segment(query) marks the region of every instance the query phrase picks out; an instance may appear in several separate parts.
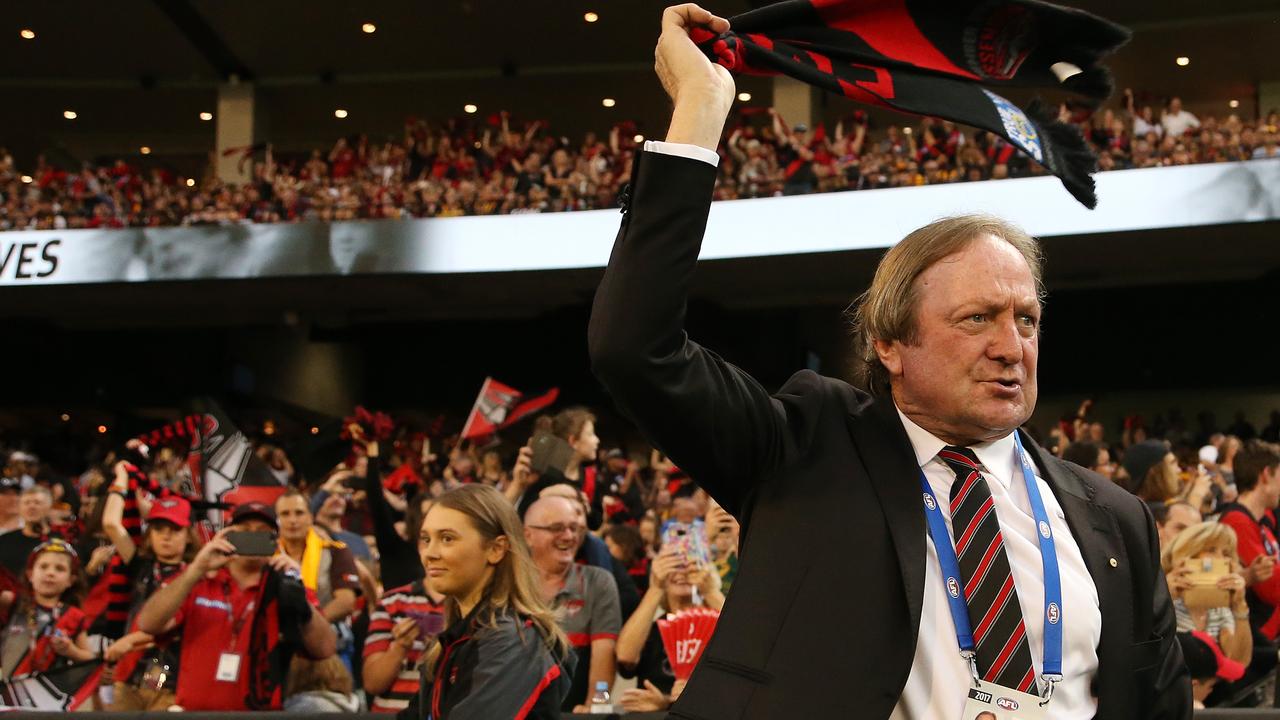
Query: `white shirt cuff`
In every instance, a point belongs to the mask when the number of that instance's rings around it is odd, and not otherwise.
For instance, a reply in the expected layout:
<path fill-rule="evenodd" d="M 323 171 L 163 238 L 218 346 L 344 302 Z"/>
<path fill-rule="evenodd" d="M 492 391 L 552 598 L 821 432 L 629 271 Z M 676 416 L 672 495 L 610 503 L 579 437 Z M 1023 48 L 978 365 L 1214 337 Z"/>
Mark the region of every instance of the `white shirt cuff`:
<path fill-rule="evenodd" d="M 703 161 L 717 168 L 720 159 L 718 153 L 696 145 L 680 143 L 672 143 L 661 141 L 645 140 L 643 150 L 647 152 L 653 152 Z"/>

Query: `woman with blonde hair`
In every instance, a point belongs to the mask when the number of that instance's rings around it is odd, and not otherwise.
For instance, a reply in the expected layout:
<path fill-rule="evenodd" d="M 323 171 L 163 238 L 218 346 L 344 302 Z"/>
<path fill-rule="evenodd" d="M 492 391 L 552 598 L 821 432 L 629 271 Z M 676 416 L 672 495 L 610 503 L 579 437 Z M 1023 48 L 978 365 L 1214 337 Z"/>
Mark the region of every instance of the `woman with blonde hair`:
<path fill-rule="evenodd" d="M 445 597 L 446 626 L 425 665 L 434 681 L 424 686 L 406 716 L 442 720 L 457 717 L 560 719 L 560 707 L 570 688 L 574 660 L 567 641 L 550 608 L 540 598 L 535 570 L 514 508 L 496 489 L 479 483 L 458 487 L 440 496 L 425 515 L 419 536 L 419 552 L 430 588 Z"/>
<path fill-rule="evenodd" d="M 1212 636 L 1229 658 L 1247 665 L 1252 657 L 1252 634 L 1249 623 L 1249 614 L 1245 596 L 1246 585 L 1237 556 L 1237 538 L 1232 527 L 1216 522 L 1203 522 L 1188 527 L 1176 536 L 1163 551 L 1161 559 L 1174 604 L 1178 632 L 1202 631 Z M 1228 591 L 1228 604 L 1222 607 L 1190 608 L 1185 601 L 1186 592 L 1193 587 L 1190 576 L 1194 570 L 1186 564 L 1187 560 L 1224 560 L 1229 568 L 1229 573 L 1218 580 L 1216 588 Z"/>

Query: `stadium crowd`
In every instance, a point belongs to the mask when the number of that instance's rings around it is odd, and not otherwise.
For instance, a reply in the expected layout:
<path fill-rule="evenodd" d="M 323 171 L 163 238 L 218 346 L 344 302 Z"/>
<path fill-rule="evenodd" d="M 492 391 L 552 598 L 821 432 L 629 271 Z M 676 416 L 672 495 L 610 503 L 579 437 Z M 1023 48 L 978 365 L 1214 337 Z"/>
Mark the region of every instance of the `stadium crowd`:
<path fill-rule="evenodd" d="M 227 496 L 223 528 L 215 531 L 217 512 L 194 494 L 189 444 L 134 439 L 83 468 L 53 468 L 8 438 L 0 489 L 0 704 L 30 702 L 30 681 L 42 679 L 65 694 L 64 706 L 91 709 L 284 710 L 398 712 L 413 706 L 441 716 L 467 702 L 547 717 L 608 704 L 631 711 L 664 709 L 678 696 L 693 662 L 671 658 L 661 623 L 697 607 L 717 612 L 731 590 L 738 562 L 738 523 L 656 450 L 601 445 L 592 411 L 579 407 L 536 418 L 531 440 L 523 448 L 438 438 L 366 412 L 345 420 L 341 462 L 314 477 L 296 468 L 287 439 L 259 437 L 253 457 L 270 480 L 266 495 Z M 1156 521 L 1181 641 L 1198 703 L 1251 705 L 1271 699 L 1280 639 L 1280 554 L 1275 513 L 1280 494 L 1280 410 L 1259 430 L 1242 416 L 1224 428 L 1204 413 L 1191 422 L 1174 412 L 1151 419 L 1128 415 L 1109 429 L 1088 400 L 1074 414 L 1035 436 L 1051 451 L 1113 480 L 1146 501 Z M 547 642 L 520 642 L 518 626 L 492 607 L 507 607 Z M 525 677 L 532 665 L 545 681 L 536 688 L 503 678 Z M 547 685 L 568 692 L 563 704 L 548 705 Z M 609 697 L 619 679 L 635 679 L 635 686 Z M 477 582 L 493 589 L 477 601 Z"/>
<path fill-rule="evenodd" d="M 59 168 L 41 156 L 29 171 L 15 167 L 12 156 L 0 147 L 0 230 L 172 226 L 222 223 L 441 217 L 615 208 L 640 138 L 633 123 L 618 123 L 606 136 L 591 132 L 576 143 L 536 120 L 517 129 L 505 111 L 478 125 L 452 121 L 436 127 L 416 117 L 407 120 L 403 136 L 379 142 L 364 136 L 341 138 L 326 152 L 317 148 L 308 155 L 282 156 L 266 144 L 241 149 L 241 164 L 251 173 L 252 181 L 239 186 L 215 179 L 213 154 L 203 179 L 179 177 L 162 165 L 122 159 L 109 164 Z M 1022 177 L 1045 173 L 1000 137 L 927 118 L 919 124 L 873 128 L 860 111 L 829 128 L 790 124 L 771 108 L 741 108 L 736 124 L 723 140 L 716 197 L 721 200 Z M 1122 108 L 1106 109 L 1080 120 L 1064 105 L 1060 118 L 1077 122 L 1097 154 L 1101 171 L 1280 157 L 1280 118 L 1274 110 L 1259 119 L 1195 117 L 1174 96 L 1157 112 L 1125 90 Z"/>

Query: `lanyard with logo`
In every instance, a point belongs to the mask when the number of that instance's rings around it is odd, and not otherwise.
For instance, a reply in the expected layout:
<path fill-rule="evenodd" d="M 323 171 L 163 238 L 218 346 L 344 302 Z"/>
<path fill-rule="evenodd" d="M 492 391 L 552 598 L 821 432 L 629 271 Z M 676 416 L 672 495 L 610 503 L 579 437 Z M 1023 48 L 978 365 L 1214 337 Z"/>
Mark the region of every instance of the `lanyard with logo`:
<path fill-rule="evenodd" d="M 1041 706 L 1047 704 L 1052 696 L 1054 685 L 1062 679 L 1062 612 L 1061 583 L 1053 534 L 1034 473 L 1016 430 L 1014 440 L 1036 527 L 1041 554 L 1044 580 L 1045 611 L 1043 616 L 1044 646 L 1042 678 L 1046 685 Z M 976 686 L 980 685 L 976 662 L 976 648 L 971 628 L 958 559 L 937 500 L 921 467 L 920 473 L 929 532 L 937 553 L 944 578 L 944 583 L 961 653 L 968 663 Z"/>
<path fill-rule="evenodd" d="M 226 651 L 221 653 L 215 672 L 215 680 L 225 682 L 237 682 L 241 661 L 241 655 L 236 651 L 240 634 L 253 612 L 256 605 L 256 598 L 249 601 L 239 615 L 233 621 L 229 647 Z M 223 582 L 223 592 L 228 614 L 233 614 L 233 606 L 230 582 Z"/>

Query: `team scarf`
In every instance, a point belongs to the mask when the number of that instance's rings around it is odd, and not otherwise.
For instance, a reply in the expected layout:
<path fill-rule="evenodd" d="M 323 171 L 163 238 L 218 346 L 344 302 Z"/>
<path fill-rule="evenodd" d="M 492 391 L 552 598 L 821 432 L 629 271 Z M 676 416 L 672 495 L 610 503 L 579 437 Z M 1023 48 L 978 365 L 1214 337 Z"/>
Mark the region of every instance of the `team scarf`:
<path fill-rule="evenodd" d="M 1130 39 L 1128 29 L 1085 12 L 1034 0 L 787 0 L 730 18 L 731 31 L 718 36 L 705 29 L 695 29 L 690 36 L 711 59 L 737 74 L 784 75 L 863 103 L 917 115 L 943 118 L 1001 135 L 1057 177 L 1077 200 L 1092 210 L 1097 202 L 1092 175 L 1097 161 L 1078 128 L 1055 120 L 1056 111 L 1036 99 L 1024 110 L 986 87 L 1057 87 L 1081 97 L 1086 108 L 1095 108 L 1110 95 L 1113 85 L 1109 71 L 1099 62 Z"/>

